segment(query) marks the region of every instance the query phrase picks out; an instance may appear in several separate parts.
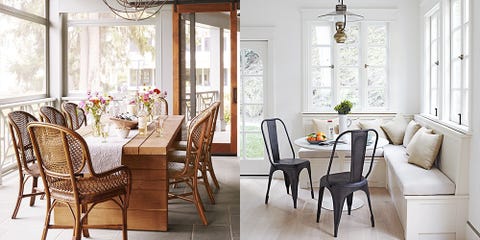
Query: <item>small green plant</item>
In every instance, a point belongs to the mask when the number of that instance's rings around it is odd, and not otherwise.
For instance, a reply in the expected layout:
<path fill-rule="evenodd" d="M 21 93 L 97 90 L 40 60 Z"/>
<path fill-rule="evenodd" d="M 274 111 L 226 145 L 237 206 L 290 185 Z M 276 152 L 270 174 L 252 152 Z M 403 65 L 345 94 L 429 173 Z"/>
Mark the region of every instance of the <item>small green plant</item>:
<path fill-rule="evenodd" d="M 350 113 L 351 109 L 353 106 L 352 102 L 351 102 L 348 100 L 343 100 L 342 102 L 334 107 L 334 110 L 338 112 L 338 114 L 346 114 Z"/>

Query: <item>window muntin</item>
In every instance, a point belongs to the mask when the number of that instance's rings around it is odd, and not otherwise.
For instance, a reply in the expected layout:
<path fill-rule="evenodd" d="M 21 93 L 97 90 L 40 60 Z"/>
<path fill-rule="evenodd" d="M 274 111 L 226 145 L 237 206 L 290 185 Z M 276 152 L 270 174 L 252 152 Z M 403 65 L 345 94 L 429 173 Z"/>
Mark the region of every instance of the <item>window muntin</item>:
<path fill-rule="evenodd" d="M 332 38 L 334 26 L 330 23 L 320 22 L 309 22 L 307 29 L 307 72 L 306 76 L 307 80 L 306 86 L 307 94 L 307 111 L 333 111 L 333 106 L 343 99 L 348 99 L 354 103 L 353 111 L 378 110 L 383 110 L 387 108 L 388 58 L 388 29 L 386 23 L 349 23 L 346 28 L 347 40 L 345 44 L 334 44 Z"/>
<path fill-rule="evenodd" d="M 450 82 L 448 92 L 449 90 L 449 113 L 448 120 L 464 126 L 468 127 L 470 115 L 469 111 L 470 79 L 470 52 L 469 41 L 470 35 L 469 0 L 452 0 L 450 4 Z"/>
<path fill-rule="evenodd" d="M 426 55 L 426 64 L 427 68 L 426 75 L 427 79 L 425 87 L 428 89 L 427 96 L 428 105 L 427 110 L 428 113 L 437 117 L 439 116 L 440 101 L 439 100 L 439 89 L 441 73 L 440 66 L 440 43 L 441 38 L 440 21 L 440 15 L 438 9 L 426 17 L 426 42 L 427 46 Z"/>
<path fill-rule="evenodd" d="M 150 86 L 155 84 L 155 25 L 133 25 L 111 24 L 87 23 L 79 24 L 76 22 L 68 27 L 68 79 L 67 83 L 69 95 L 84 94 L 90 90 L 110 93 L 129 89 L 136 90 L 143 85 Z M 96 19 L 103 18 L 99 13 L 84 15 L 90 19 L 95 19 L 96 14 Z"/>
<path fill-rule="evenodd" d="M 2 88 L 0 88 L 0 101 L 4 100 L 9 102 L 9 99 L 17 99 L 35 96 L 46 96 L 47 92 L 46 88 L 47 82 L 46 65 L 47 67 L 46 43 L 47 25 L 20 18 L 14 14 L 10 15 L 0 13 L 0 48 L 0 76 L 2 76 Z"/>

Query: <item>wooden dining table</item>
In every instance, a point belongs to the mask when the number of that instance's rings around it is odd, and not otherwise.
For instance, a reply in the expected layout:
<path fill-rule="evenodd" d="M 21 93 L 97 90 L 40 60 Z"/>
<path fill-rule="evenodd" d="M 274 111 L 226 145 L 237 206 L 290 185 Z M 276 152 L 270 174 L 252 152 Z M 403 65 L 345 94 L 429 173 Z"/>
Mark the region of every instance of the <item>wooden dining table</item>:
<path fill-rule="evenodd" d="M 150 124 L 146 135 L 137 134 L 122 146 L 121 164 L 129 167 L 132 173 L 132 191 L 130 197 L 127 219 L 127 225 L 129 230 L 143 230 L 168 231 L 168 193 L 169 189 L 168 178 L 168 165 L 167 152 L 174 144 L 179 135 L 182 124 L 184 120 L 184 115 L 168 115 L 164 122 L 163 135 L 159 136 L 154 130 L 154 124 Z M 88 224 L 117 224 L 121 222 L 121 210 L 113 202 L 109 201 L 96 206 L 89 215 L 88 220 Z M 54 220 L 56 224 L 73 224 L 72 217 L 70 212 L 67 207 L 56 207 L 54 215 Z M 91 128 L 87 126 L 82 129 L 79 129 L 79 133 L 85 137 L 91 134 Z M 102 161 L 102 159 L 94 159 L 92 156 L 92 162 L 97 161 Z M 108 143 L 108 138 L 105 144 L 105 147 Z"/>

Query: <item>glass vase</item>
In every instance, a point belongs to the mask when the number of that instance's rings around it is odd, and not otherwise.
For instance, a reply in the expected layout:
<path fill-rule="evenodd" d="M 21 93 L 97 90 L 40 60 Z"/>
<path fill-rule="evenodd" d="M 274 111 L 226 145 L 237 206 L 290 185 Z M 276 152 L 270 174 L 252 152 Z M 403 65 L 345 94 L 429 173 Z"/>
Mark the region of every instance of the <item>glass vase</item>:
<path fill-rule="evenodd" d="M 93 136 L 96 137 L 100 137 L 102 132 L 101 119 L 101 115 L 93 115 L 92 133 Z"/>

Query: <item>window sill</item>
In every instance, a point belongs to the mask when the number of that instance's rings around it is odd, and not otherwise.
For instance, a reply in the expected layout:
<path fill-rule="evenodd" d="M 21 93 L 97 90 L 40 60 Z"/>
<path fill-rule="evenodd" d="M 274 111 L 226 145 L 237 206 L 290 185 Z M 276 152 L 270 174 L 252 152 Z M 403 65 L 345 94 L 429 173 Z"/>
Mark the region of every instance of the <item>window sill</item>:
<path fill-rule="evenodd" d="M 470 128 L 466 126 L 459 125 L 453 122 L 449 121 L 442 120 L 435 116 L 429 114 L 421 113 L 423 114 L 418 114 L 422 117 L 439 124 L 452 130 L 462 134 L 470 136 L 471 134 L 472 136 L 472 132 Z"/>

